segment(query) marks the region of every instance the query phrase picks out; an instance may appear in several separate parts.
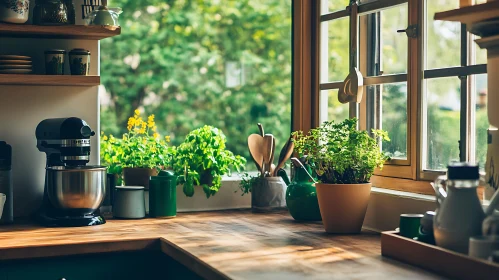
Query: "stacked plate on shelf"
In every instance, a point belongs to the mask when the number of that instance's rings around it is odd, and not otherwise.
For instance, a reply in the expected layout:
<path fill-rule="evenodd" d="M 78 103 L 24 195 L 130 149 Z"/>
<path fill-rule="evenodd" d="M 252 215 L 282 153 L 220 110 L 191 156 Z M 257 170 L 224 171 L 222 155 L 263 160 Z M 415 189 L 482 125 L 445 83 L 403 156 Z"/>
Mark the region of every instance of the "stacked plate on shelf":
<path fill-rule="evenodd" d="M 32 58 L 28 56 L 14 55 L 4 55 L 0 54 L 0 74 L 31 74 L 33 70 L 32 67 Z"/>

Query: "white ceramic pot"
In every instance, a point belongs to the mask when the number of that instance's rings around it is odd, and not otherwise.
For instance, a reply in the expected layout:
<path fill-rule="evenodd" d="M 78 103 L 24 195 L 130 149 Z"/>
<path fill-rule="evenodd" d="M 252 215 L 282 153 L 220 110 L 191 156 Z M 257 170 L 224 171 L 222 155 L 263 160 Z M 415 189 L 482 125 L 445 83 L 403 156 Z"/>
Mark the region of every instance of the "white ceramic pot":
<path fill-rule="evenodd" d="M 22 24 L 27 22 L 29 14 L 29 0 L 4 0 L 0 2 L 0 21 L 11 23 Z"/>

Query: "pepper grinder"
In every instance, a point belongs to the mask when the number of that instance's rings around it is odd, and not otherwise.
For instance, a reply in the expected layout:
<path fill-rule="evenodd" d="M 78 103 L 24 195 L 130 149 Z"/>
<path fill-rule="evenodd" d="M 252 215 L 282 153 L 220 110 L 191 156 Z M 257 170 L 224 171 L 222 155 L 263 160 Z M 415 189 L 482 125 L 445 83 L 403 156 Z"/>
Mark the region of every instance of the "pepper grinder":
<path fill-rule="evenodd" d="M 0 220 L 0 224 L 7 224 L 13 222 L 13 192 L 11 171 L 12 149 L 10 145 L 3 141 L 0 141 L 0 193 L 6 194 L 6 201 L 4 207 L 2 216 Z"/>

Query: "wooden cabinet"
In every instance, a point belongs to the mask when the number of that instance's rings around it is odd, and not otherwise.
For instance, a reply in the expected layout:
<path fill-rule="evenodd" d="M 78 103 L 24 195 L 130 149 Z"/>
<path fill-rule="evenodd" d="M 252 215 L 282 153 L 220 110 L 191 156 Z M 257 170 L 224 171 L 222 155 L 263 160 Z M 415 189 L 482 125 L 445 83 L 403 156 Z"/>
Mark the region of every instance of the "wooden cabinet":
<path fill-rule="evenodd" d="M 71 280 L 107 280 L 118 279 L 122 280 L 143 279 L 177 279 L 188 280 L 203 279 L 160 251 L 141 251 L 139 252 L 132 252 L 104 254 L 95 254 L 64 257 L 22 260 L 0 262 L 0 280 L 58 280 L 62 279 Z"/>

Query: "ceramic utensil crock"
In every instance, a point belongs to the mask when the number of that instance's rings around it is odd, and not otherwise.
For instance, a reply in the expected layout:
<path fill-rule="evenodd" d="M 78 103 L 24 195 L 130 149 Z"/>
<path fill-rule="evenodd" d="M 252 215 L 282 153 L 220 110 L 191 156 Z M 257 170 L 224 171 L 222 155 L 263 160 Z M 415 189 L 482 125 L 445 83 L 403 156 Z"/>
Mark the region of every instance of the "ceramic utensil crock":
<path fill-rule="evenodd" d="M 90 67 L 90 58 L 91 54 L 90 51 L 84 49 L 78 48 L 74 49 L 69 52 L 69 63 L 70 67 L 71 75 L 85 75 L 85 76 L 89 75 Z"/>
<path fill-rule="evenodd" d="M 468 254 L 469 238 L 473 236 L 478 236 L 482 234 L 482 223 L 486 215 L 483 210 L 476 191 L 479 183 L 479 169 L 477 165 L 466 163 L 453 163 L 448 166 L 447 179 L 443 176 L 438 177 L 433 186 L 435 189 L 437 200 L 437 208 L 434 220 L 434 233 L 436 244 L 441 247 L 463 253 Z M 499 200 L 493 199 L 488 209 L 494 209 Z M 443 185 L 448 189 L 445 191 Z"/>
<path fill-rule="evenodd" d="M 286 185 L 281 177 L 261 177 L 252 187 L 251 199 L 252 209 L 253 212 L 267 212 L 278 209 L 282 209 L 286 206 L 285 195 L 286 189 Z"/>
<path fill-rule="evenodd" d="M 0 21 L 10 23 L 21 24 L 25 23 L 28 19 L 29 13 L 29 8 L 30 0 L 2 0 L 0 3 Z"/>
<path fill-rule="evenodd" d="M 115 193 L 113 207 L 113 215 L 115 218 L 126 219 L 140 219 L 145 217 L 145 205 L 144 186 L 117 186 L 115 189 Z"/>

